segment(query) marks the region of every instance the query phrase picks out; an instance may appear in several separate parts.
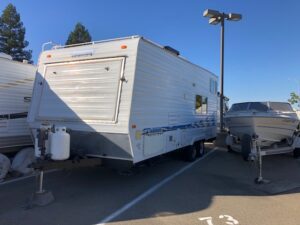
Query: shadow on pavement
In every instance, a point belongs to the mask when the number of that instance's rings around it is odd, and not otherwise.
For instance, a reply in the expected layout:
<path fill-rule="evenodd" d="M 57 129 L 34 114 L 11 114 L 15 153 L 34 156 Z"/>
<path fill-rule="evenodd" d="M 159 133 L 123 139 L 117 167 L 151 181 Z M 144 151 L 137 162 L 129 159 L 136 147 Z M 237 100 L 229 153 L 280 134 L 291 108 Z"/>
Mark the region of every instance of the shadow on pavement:
<path fill-rule="evenodd" d="M 152 165 L 141 165 L 130 173 L 119 173 L 107 168 L 90 168 L 56 172 L 46 175 L 46 187 L 54 192 L 56 201 L 50 205 L 26 210 L 22 208 L 26 197 L 30 195 L 35 188 L 34 178 L 0 186 L 0 198 L 2 203 L 0 207 L 0 224 L 10 225 L 15 224 L 45 224 L 95 224 L 115 211 L 162 180 L 188 164 L 181 161 L 177 155 L 158 158 Z M 273 180 L 269 185 L 255 185 L 253 181 L 257 172 L 255 164 L 244 162 L 238 154 L 233 154 L 218 150 L 166 184 L 114 220 L 119 222 L 149 218 L 159 215 L 160 216 L 172 214 L 180 215 L 203 210 L 210 206 L 215 196 L 267 196 L 289 190 L 289 193 L 296 193 L 300 183 L 299 162 L 288 155 L 266 157 L 264 161 L 264 173 L 266 178 Z"/>

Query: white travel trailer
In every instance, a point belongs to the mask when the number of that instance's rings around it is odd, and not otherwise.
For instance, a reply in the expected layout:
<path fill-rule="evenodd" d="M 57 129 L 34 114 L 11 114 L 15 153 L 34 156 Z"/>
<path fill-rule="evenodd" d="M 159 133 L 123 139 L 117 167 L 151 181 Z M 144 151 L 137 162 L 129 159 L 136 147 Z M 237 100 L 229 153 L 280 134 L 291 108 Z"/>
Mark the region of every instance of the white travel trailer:
<path fill-rule="evenodd" d="M 181 148 L 185 149 L 187 159 L 192 161 L 196 155 L 202 155 L 205 141 L 216 137 L 217 85 L 217 77 L 210 72 L 182 58 L 177 51 L 169 47 L 163 47 L 141 37 L 136 36 L 69 46 L 56 46 L 49 50 L 43 52 L 40 56 L 37 75 L 35 81 L 31 107 L 29 111 L 28 120 L 35 142 L 38 157 L 42 148 L 54 159 L 68 159 L 70 147 L 72 154 L 77 154 L 94 157 L 124 160 L 134 163 Z M 41 131 L 47 129 L 52 134 L 48 136 L 48 142 L 45 141 L 47 135 L 43 136 Z M 54 134 L 61 138 L 54 141 Z"/>
<path fill-rule="evenodd" d="M 32 93 L 33 84 L 36 72 L 36 67 L 27 63 L 21 63 L 13 60 L 10 56 L 0 52 L 0 152 L 4 153 L 12 150 L 16 150 L 16 148 L 27 146 L 33 144 L 28 125 L 26 119 Z"/>

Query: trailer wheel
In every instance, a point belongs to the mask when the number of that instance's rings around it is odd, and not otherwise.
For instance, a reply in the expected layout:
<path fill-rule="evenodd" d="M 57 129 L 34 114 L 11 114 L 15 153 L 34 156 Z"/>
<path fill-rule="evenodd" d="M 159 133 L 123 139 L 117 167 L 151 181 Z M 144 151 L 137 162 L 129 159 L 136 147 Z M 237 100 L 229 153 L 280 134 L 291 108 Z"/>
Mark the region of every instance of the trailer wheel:
<path fill-rule="evenodd" d="M 3 180 L 9 171 L 11 164 L 11 163 L 8 157 L 0 153 L 0 183 Z"/>
<path fill-rule="evenodd" d="M 196 157 L 200 157 L 204 156 L 205 152 L 205 146 L 204 141 L 198 141 L 196 144 L 196 148 L 197 152 L 196 153 Z"/>
<path fill-rule="evenodd" d="M 300 148 L 295 148 L 293 152 L 294 158 L 300 158 Z"/>
<path fill-rule="evenodd" d="M 32 168 L 27 167 L 35 161 L 34 149 L 32 147 L 28 147 L 23 149 L 17 153 L 12 162 L 11 168 L 12 170 L 22 174 L 29 174 L 33 172 L 35 170 Z"/>
<path fill-rule="evenodd" d="M 252 143 L 252 139 L 250 135 L 244 134 L 246 135 L 243 135 L 241 142 L 241 152 L 242 156 L 245 161 L 248 161 L 249 155 L 251 153 Z"/>
<path fill-rule="evenodd" d="M 232 153 L 233 151 L 230 145 L 227 145 L 227 151 L 228 153 Z"/>
<path fill-rule="evenodd" d="M 185 160 L 189 162 L 193 162 L 196 159 L 197 155 L 197 149 L 195 145 L 190 145 L 192 146 L 188 146 L 182 151 L 184 152 L 184 156 Z"/>

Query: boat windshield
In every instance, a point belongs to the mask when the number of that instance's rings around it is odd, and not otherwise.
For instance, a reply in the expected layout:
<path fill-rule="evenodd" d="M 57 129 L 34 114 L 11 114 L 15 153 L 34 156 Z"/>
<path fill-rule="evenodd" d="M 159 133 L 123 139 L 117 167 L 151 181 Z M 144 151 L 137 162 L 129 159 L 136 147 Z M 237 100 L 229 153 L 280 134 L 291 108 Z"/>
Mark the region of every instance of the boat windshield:
<path fill-rule="evenodd" d="M 248 110 L 260 112 L 266 112 L 270 110 L 272 111 L 289 112 L 293 112 L 293 110 L 290 104 L 289 103 L 279 102 L 246 102 L 244 103 L 239 103 L 233 104 L 230 110 L 230 112 L 246 111 Z"/>
<path fill-rule="evenodd" d="M 246 111 L 248 108 L 249 103 L 235 103 L 237 104 L 233 104 L 230 110 L 231 111 L 233 112 L 238 111 Z"/>
<path fill-rule="evenodd" d="M 261 112 L 265 112 L 269 110 L 267 102 L 251 102 L 249 108 L 249 110 L 252 110 Z"/>
<path fill-rule="evenodd" d="M 293 110 L 290 104 L 288 103 L 274 102 L 270 102 L 269 104 L 270 110 L 276 111 L 289 112 L 293 112 Z"/>

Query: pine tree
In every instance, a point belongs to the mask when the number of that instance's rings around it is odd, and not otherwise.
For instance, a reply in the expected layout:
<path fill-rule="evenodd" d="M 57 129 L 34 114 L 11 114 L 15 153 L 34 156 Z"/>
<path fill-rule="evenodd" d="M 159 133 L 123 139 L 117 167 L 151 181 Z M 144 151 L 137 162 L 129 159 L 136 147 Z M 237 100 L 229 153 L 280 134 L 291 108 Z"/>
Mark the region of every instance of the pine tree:
<path fill-rule="evenodd" d="M 77 23 L 74 29 L 69 35 L 67 42 L 66 40 L 66 45 L 75 44 L 83 43 L 88 42 L 90 42 L 92 38 L 91 37 L 88 30 L 80 23 Z"/>
<path fill-rule="evenodd" d="M 14 60 L 20 61 L 27 60 L 31 63 L 32 54 L 32 50 L 25 50 L 29 43 L 25 39 L 25 33 L 26 31 L 21 20 L 20 19 L 20 15 L 17 11 L 15 5 L 9 4 L 4 10 L 0 18 L 0 52 L 2 52 L 11 55 Z"/>

